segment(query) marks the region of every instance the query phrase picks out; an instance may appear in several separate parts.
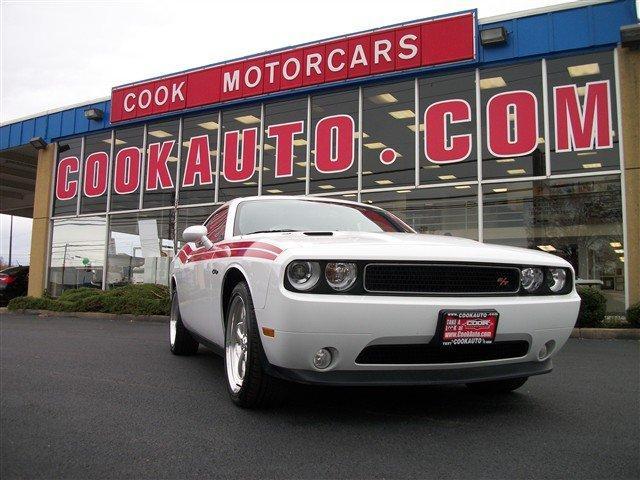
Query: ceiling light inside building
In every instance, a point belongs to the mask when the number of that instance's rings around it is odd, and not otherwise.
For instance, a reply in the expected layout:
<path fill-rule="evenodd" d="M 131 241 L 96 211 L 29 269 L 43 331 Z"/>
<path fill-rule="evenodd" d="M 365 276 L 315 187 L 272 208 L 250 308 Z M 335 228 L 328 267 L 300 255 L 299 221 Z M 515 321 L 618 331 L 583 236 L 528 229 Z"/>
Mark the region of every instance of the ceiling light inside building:
<path fill-rule="evenodd" d="M 582 166 L 583 168 L 588 169 L 601 168 L 602 166 L 602 164 L 598 162 L 593 162 L 595 163 L 583 163 Z"/>
<path fill-rule="evenodd" d="M 515 159 L 511 158 L 501 158 L 496 160 L 496 163 L 508 163 L 515 162 Z"/>
<path fill-rule="evenodd" d="M 623 245 L 619 242 L 610 242 L 610 246 L 614 248 L 621 248 L 622 246 Z"/>
<path fill-rule="evenodd" d="M 622 254 L 624 253 L 624 249 L 615 249 L 614 252 L 618 254 Z"/>
<path fill-rule="evenodd" d="M 521 175 L 526 173 L 526 170 L 524 169 L 509 169 L 511 170 L 507 170 L 507 173 L 511 175 Z"/>
<path fill-rule="evenodd" d="M 570 66 L 567 67 L 568 72 L 571 77 L 578 77 L 592 75 L 596 75 L 600 73 L 599 63 L 589 63 L 591 64 L 586 64 Z"/>
<path fill-rule="evenodd" d="M 115 141 L 115 145 L 122 145 L 127 143 L 127 142 L 116 138 Z M 110 138 L 108 139 L 104 139 L 103 142 L 109 144 L 111 144 L 111 140 Z"/>
<path fill-rule="evenodd" d="M 369 134 L 365 133 L 367 132 L 362 132 L 362 138 L 369 138 Z M 359 138 L 360 134 L 360 132 L 355 132 L 354 134 L 354 138 Z"/>
<path fill-rule="evenodd" d="M 498 193 L 503 193 L 508 191 L 508 189 L 506 188 L 492 188 L 493 192 Z"/>
<path fill-rule="evenodd" d="M 459 185 L 454 187 L 456 189 L 469 189 L 472 187 L 469 185 Z"/>
<path fill-rule="evenodd" d="M 372 171 L 363 171 L 362 174 L 364 175 L 368 175 L 372 174 Z"/>
<path fill-rule="evenodd" d="M 382 179 L 380 180 L 375 180 L 375 184 L 376 183 L 380 185 L 386 185 L 393 184 L 393 181 L 386 179 Z"/>
<path fill-rule="evenodd" d="M 538 248 L 546 252 L 552 252 L 556 251 L 556 248 L 552 245 L 538 245 Z"/>
<path fill-rule="evenodd" d="M 411 110 L 398 110 L 400 111 L 395 111 L 389 112 L 389 116 L 390 115 L 394 118 L 398 119 L 402 119 L 411 118 L 415 116 L 414 112 Z"/>
<path fill-rule="evenodd" d="M 416 127 L 415 124 L 409 124 L 411 125 L 407 125 L 407 128 L 414 132 L 416 131 Z M 424 131 L 425 129 L 424 123 L 420 123 L 419 126 L 419 131 Z"/>
<path fill-rule="evenodd" d="M 346 198 L 350 198 L 357 197 L 357 194 L 353 193 L 349 194 L 343 194 L 342 196 Z"/>
<path fill-rule="evenodd" d="M 580 97 L 582 97 L 584 96 L 586 92 L 586 87 L 584 86 L 582 86 L 577 88 L 577 92 Z"/>
<path fill-rule="evenodd" d="M 244 116 L 234 117 L 235 120 L 241 123 L 246 124 L 256 124 L 260 123 L 260 119 L 257 117 L 253 115 L 246 115 Z"/>
<path fill-rule="evenodd" d="M 267 192 L 272 194 L 276 194 L 283 193 L 283 191 L 279 189 L 267 189 Z"/>
<path fill-rule="evenodd" d="M 167 159 L 168 162 L 178 162 L 178 158 L 174 156 L 169 156 Z"/>
<path fill-rule="evenodd" d="M 369 100 L 376 104 L 385 104 L 394 103 L 398 102 L 398 100 L 395 96 L 390 93 L 383 93 L 381 94 L 370 97 L 369 96 Z"/>
<path fill-rule="evenodd" d="M 323 184 L 325 185 L 320 185 L 317 187 L 324 190 L 328 190 L 335 189 L 335 186 L 334 186 L 330 184 Z"/>
<path fill-rule="evenodd" d="M 404 194 L 409 193 L 412 191 L 410 190 L 397 190 L 396 193 L 400 194 Z"/>
<path fill-rule="evenodd" d="M 442 175 L 437 177 L 441 180 L 453 180 L 457 178 L 455 175 Z"/>
<path fill-rule="evenodd" d="M 247 182 L 243 182 L 243 185 L 250 186 L 258 185 L 256 184 L 258 183 L 254 181 L 251 181 Z"/>
<path fill-rule="evenodd" d="M 366 143 L 363 145 L 367 148 L 372 149 L 381 149 L 386 147 L 386 145 L 380 142 L 372 142 L 370 143 Z"/>
<path fill-rule="evenodd" d="M 302 167 L 306 167 L 306 162 L 304 161 L 298 161 L 300 162 L 295 162 L 296 165 Z"/>
<path fill-rule="evenodd" d="M 307 141 L 304 139 L 294 139 L 293 141 L 293 145 L 296 146 L 302 146 L 307 145 Z"/>
<path fill-rule="evenodd" d="M 170 133 L 162 130 L 154 130 L 148 132 L 148 135 L 158 138 L 165 138 L 174 136 Z"/>
<path fill-rule="evenodd" d="M 500 76 L 496 77 L 485 78 L 480 80 L 480 89 L 485 90 L 489 89 L 505 87 L 506 83 L 503 77 Z"/>
<path fill-rule="evenodd" d="M 580 156 L 596 155 L 598 153 L 595 151 L 587 151 L 585 152 L 578 152 L 577 155 Z"/>
<path fill-rule="evenodd" d="M 198 126 L 207 130 L 217 130 L 219 127 L 218 123 L 214 121 L 207 121 L 209 122 L 205 122 L 198 124 Z"/>

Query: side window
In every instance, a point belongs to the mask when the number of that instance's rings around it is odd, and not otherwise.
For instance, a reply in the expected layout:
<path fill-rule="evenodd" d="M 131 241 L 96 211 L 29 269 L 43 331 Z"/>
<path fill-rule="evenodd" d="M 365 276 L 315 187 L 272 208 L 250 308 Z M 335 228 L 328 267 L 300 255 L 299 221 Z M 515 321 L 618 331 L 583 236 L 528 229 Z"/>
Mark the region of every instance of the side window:
<path fill-rule="evenodd" d="M 209 220 L 206 225 L 207 229 L 207 235 L 210 240 L 215 243 L 223 240 L 224 238 L 227 217 L 228 209 L 224 208 L 215 213 Z"/>

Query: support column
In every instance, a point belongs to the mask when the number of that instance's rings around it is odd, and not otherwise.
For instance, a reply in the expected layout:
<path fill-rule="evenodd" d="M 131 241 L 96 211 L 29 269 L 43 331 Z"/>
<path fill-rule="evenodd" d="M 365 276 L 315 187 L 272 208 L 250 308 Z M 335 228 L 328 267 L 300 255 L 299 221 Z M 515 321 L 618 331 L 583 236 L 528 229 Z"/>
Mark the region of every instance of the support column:
<path fill-rule="evenodd" d="M 45 287 L 45 279 L 46 275 L 49 231 L 49 217 L 51 197 L 51 189 L 55 156 L 55 144 L 49 144 L 46 148 L 38 151 L 38 157 L 34 197 L 33 220 L 32 228 L 28 296 L 42 297 Z"/>
<path fill-rule="evenodd" d="M 624 254 L 626 266 L 628 270 L 628 278 L 629 306 L 640 301 L 640 114 L 638 110 L 640 103 L 640 51 L 627 48 L 619 48 L 620 91 L 622 127 L 624 147 L 624 165 L 626 205 L 626 243 L 624 247 Z"/>

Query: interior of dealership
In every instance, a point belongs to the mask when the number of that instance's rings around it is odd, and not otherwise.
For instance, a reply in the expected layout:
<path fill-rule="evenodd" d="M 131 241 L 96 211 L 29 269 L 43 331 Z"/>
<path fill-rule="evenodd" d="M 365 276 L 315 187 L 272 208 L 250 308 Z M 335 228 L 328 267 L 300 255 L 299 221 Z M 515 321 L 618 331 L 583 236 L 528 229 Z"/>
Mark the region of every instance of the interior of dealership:
<path fill-rule="evenodd" d="M 639 52 L 620 44 L 620 25 L 636 15 L 633 1 L 613 1 L 538 11 L 496 19 L 480 19 L 477 29 L 504 28 L 509 33 L 504 45 L 484 45 L 478 39 L 478 58 L 439 69 L 418 69 L 351 82 L 238 101 L 113 125 L 107 119 L 74 121 L 73 133 L 51 135 L 41 150 L 3 140 L 2 159 L 28 150 L 32 166 L 23 215 L 33 216 L 32 257 L 32 294 L 41 294 L 45 289 L 55 297 L 66 289 L 84 286 L 106 288 L 129 283 L 169 283 L 173 255 L 182 247 L 181 232 L 189 225 L 201 223 L 222 203 L 241 196 L 308 195 L 359 201 L 389 209 L 419 232 L 466 237 L 484 242 L 536 249 L 562 256 L 572 264 L 581 283 L 597 285 L 606 296 L 609 313 L 620 313 L 640 297 L 639 154 Z M 327 172 L 320 164 L 322 122 L 329 118 L 352 119 L 351 135 L 337 123 L 329 127 L 328 156 L 335 160 L 343 143 L 354 153 L 345 168 Z M 438 154 L 430 115 L 447 101 L 463 110 L 444 112 L 442 155 L 462 146 L 464 153 L 450 160 L 433 158 Z M 535 23 L 556 25 L 548 44 L 526 53 L 523 31 Z M 291 172 L 283 171 L 278 157 L 286 139 L 272 127 L 296 124 L 289 137 Z M 578 17 L 606 32 L 582 38 L 580 31 L 559 32 L 565 21 L 574 25 Z M 505 146 L 495 135 L 501 124 L 495 103 L 509 97 L 504 110 Z M 252 172 L 231 178 L 225 162 L 227 149 L 239 171 L 249 163 Z M 577 110 L 561 106 L 561 89 L 570 85 Z M 73 108 L 73 116 L 99 105 L 108 113 L 107 100 Z M 532 147 L 509 154 L 509 148 L 533 135 Z M 595 7 L 614 9 L 606 12 L 612 20 L 604 25 Z M 3 213 L 16 210 L 9 197 L 3 198 Z M 13 124 L 1 126 L 7 137 L 13 135 Z M 19 138 L 37 137 L 35 127 Z"/>

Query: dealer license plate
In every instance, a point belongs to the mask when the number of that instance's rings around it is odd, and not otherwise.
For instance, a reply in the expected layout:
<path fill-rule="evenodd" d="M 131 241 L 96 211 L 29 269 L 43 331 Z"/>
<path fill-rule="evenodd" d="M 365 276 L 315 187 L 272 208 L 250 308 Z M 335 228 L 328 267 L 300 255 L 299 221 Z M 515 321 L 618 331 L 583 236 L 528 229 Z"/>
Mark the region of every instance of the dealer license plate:
<path fill-rule="evenodd" d="M 491 344 L 495 337 L 499 314 L 495 311 L 491 310 L 489 311 L 443 311 L 441 315 L 443 325 L 441 341 L 443 346 L 456 345 Z"/>

